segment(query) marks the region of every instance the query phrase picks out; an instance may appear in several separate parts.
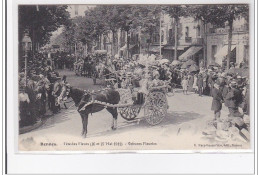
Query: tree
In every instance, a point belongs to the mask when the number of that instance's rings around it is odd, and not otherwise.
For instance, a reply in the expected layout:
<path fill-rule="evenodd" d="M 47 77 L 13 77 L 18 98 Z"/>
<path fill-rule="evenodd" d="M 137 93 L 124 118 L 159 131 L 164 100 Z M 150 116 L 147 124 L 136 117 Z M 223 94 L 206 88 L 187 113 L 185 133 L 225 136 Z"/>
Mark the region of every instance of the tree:
<path fill-rule="evenodd" d="M 66 5 L 19 5 L 18 9 L 19 17 L 18 21 L 19 23 L 19 30 L 18 28 L 19 36 L 19 41 L 21 42 L 23 35 L 23 33 L 26 29 L 29 30 L 29 34 L 32 40 L 33 52 L 39 47 L 44 45 L 49 42 L 52 32 L 56 31 L 60 26 L 65 25 L 69 22 L 69 13 L 70 12 L 66 11 L 67 7 Z"/>
<path fill-rule="evenodd" d="M 148 49 L 149 51 L 150 42 L 151 44 L 153 34 L 158 31 L 160 20 L 160 14 L 162 11 L 162 6 L 158 5 L 151 5 L 147 6 L 141 5 L 137 5 L 139 6 L 135 6 L 131 9 L 133 16 L 131 22 L 129 26 L 133 29 L 141 28 L 141 33 L 144 35 L 148 34 L 149 40 L 147 37 L 146 39 L 148 43 Z"/>
<path fill-rule="evenodd" d="M 175 43 L 175 47 L 174 60 L 177 60 L 178 56 L 177 58 L 178 42 L 178 25 L 180 18 L 180 17 L 187 16 L 188 16 L 187 12 L 187 7 L 183 5 L 172 5 L 164 7 L 164 11 L 170 15 L 174 20 L 175 24 L 175 30 L 174 28 L 175 34 L 174 33 L 175 38 L 174 43 Z"/>
<path fill-rule="evenodd" d="M 195 13 L 197 18 L 203 19 L 205 23 L 210 23 L 216 26 L 217 27 L 224 27 L 226 21 L 229 27 L 228 34 L 228 43 L 227 64 L 227 69 L 229 69 L 231 53 L 232 35 L 233 27 L 233 23 L 236 18 L 236 17 L 241 16 L 245 18 L 248 22 L 249 16 L 249 6 L 246 4 L 226 5 L 205 5 L 197 6 L 194 10 Z"/>
<path fill-rule="evenodd" d="M 211 5 L 189 5 L 188 7 L 187 5 L 187 10 L 190 16 L 194 17 L 197 21 L 198 20 L 202 21 L 205 35 L 204 34 L 204 39 L 203 46 L 204 44 L 203 51 L 204 65 L 206 68 L 207 62 L 206 55 L 207 51 L 207 47 L 206 43 L 207 39 L 206 36 L 207 38 L 206 32 L 207 28 L 207 24 L 211 22 L 212 15 L 209 10 Z"/>

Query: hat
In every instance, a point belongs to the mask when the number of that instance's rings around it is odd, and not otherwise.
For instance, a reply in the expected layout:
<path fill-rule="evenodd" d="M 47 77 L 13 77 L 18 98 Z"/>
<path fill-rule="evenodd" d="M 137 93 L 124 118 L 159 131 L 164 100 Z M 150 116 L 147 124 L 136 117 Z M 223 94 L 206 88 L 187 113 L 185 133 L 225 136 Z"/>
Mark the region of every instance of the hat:
<path fill-rule="evenodd" d="M 127 77 L 131 77 L 132 73 L 131 72 L 127 72 L 126 75 Z"/>
<path fill-rule="evenodd" d="M 213 78 L 217 78 L 219 76 L 217 74 L 213 74 L 212 77 Z"/>
<path fill-rule="evenodd" d="M 227 75 L 225 73 L 221 73 L 220 75 L 221 77 L 225 77 Z"/>
<path fill-rule="evenodd" d="M 218 89 L 220 85 L 216 82 L 213 86 Z"/>
<path fill-rule="evenodd" d="M 235 81 L 231 81 L 230 83 L 232 87 L 233 87 L 237 86 L 237 82 Z"/>

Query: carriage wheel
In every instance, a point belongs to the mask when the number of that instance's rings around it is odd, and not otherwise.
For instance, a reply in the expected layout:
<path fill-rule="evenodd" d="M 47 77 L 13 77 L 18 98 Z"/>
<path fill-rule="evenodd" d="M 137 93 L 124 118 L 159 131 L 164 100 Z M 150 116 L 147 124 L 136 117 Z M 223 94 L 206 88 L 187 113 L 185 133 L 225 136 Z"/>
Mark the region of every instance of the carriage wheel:
<path fill-rule="evenodd" d="M 118 110 L 120 114 L 122 117 L 123 118 L 129 121 L 132 120 L 137 117 L 141 109 L 141 106 L 139 105 L 134 105 L 132 106 L 120 108 L 118 108 Z"/>
<path fill-rule="evenodd" d="M 145 105 L 144 108 L 144 113 L 146 121 L 151 125 L 156 125 L 162 122 L 163 118 L 166 116 L 167 112 L 168 105 L 167 103 L 167 99 L 165 94 L 161 92 L 158 92 L 154 91 L 156 92 L 151 92 L 146 99 Z"/>

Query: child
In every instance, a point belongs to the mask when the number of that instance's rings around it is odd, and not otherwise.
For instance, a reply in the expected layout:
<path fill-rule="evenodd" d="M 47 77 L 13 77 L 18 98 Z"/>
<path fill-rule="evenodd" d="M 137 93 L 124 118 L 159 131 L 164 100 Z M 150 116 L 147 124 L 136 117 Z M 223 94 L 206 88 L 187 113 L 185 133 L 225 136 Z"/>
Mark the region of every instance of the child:
<path fill-rule="evenodd" d="M 184 94 L 188 95 L 187 94 L 188 86 L 188 81 L 186 75 L 182 81 L 183 93 Z"/>

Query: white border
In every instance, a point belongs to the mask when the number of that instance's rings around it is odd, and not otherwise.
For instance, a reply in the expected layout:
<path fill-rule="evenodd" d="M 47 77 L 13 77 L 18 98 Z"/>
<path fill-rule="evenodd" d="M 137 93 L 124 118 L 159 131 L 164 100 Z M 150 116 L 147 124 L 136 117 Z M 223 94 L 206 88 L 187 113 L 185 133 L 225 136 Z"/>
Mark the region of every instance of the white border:
<path fill-rule="evenodd" d="M 13 116 L 18 116 L 18 111 L 13 109 L 18 109 L 18 105 L 17 94 L 11 92 L 18 92 L 17 86 L 13 86 L 17 83 L 17 61 L 13 61 L 16 57 L 13 51 L 18 49 L 17 39 L 18 37 L 17 26 L 17 12 L 14 11 L 17 9 L 17 4 L 53 4 L 53 1 L 47 0 L 37 0 L 31 1 L 27 0 L 14 0 L 8 2 L 8 41 L 7 45 L 8 49 L 8 58 L 7 62 L 8 72 L 8 104 L 8 115 L 7 119 L 8 127 L 8 172 L 14 174 L 27 173 L 71 173 L 75 174 L 86 173 L 192 173 L 202 173 L 249 174 L 253 174 L 253 161 L 254 155 L 252 151 L 230 151 L 218 150 L 213 154 L 206 154 L 213 151 L 186 151 L 178 150 L 170 153 L 186 153 L 203 152 L 203 154 L 130 154 L 126 153 L 114 154 L 102 154 L 106 152 L 99 152 L 100 154 L 80 154 L 84 152 L 59 152 L 58 155 L 46 155 L 54 152 L 44 152 L 45 155 L 39 155 L 40 152 L 32 152 L 38 155 L 17 154 L 17 138 L 18 128 Z M 108 4 L 112 3 L 117 4 L 142 4 L 147 3 L 160 4 L 179 3 L 181 2 L 176 0 L 169 1 L 165 0 L 157 1 L 137 1 L 119 0 L 110 1 L 106 0 L 100 1 L 88 0 L 90 1 L 80 0 L 74 1 L 64 0 L 60 0 L 54 4 L 99 4 L 103 3 Z M 251 2 L 251 8 L 250 19 L 254 16 L 252 4 L 253 0 L 218 0 L 217 3 L 247 3 Z M 253 35 L 254 31 L 251 22 L 250 31 L 250 48 L 251 58 L 254 54 L 253 47 Z M 251 79 L 254 73 L 253 70 L 254 64 L 251 60 Z M 196 0 L 195 3 L 209 3 L 208 1 L 202 0 Z M 193 2 L 186 0 L 180 3 L 191 3 Z M 170 151 L 159 151 L 165 153 Z M 240 154 L 237 152 L 248 152 Z M 254 84 L 251 84 L 252 88 L 254 88 Z M 255 144 L 251 140 L 252 146 Z M 147 153 L 145 150 L 141 153 Z M 228 152 L 233 154 L 224 154 Z M 251 104 L 251 109 L 254 107 Z"/>

